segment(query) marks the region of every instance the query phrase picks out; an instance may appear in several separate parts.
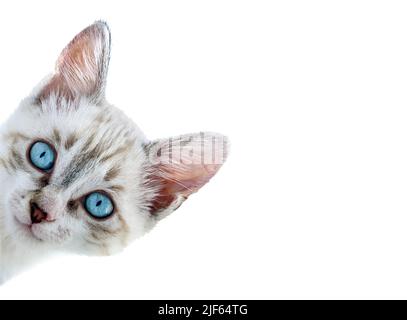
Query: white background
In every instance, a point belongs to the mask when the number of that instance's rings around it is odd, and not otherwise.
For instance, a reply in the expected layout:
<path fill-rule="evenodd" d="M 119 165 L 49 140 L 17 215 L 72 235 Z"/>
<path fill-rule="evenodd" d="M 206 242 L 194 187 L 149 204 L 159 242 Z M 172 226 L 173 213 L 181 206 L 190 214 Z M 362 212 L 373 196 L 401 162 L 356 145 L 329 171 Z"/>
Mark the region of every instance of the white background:
<path fill-rule="evenodd" d="M 60 51 L 75 34 L 97 19 L 106 19 L 111 26 L 113 43 L 107 97 L 135 120 L 151 139 L 204 130 L 217 131 L 228 135 L 232 141 L 232 153 L 226 165 L 209 184 L 149 234 L 119 255 L 109 258 L 63 257 L 47 261 L 0 287 L 0 298 L 204 298 L 261 298 L 407 298 L 407 5 L 402 1 L 163 1 L 71 1 L 0 2 L 0 120 L 4 120 L 37 82 L 51 70 Z"/>

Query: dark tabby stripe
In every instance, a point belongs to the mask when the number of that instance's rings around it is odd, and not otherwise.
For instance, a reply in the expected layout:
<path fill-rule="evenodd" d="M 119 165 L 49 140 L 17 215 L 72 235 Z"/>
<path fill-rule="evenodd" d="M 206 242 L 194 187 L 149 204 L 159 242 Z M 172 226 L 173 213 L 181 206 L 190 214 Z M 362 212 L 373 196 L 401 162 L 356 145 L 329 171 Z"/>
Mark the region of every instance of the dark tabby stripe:
<path fill-rule="evenodd" d="M 102 240 L 110 237 L 115 236 L 120 232 L 120 229 L 116 230 L 109 229 L 109 228 L 101 224 L 97 224 L 90 222 L 87 223 L 87 224 L 92 236 L 95 240 Z"/>
<path fill-rule="evenodd" d="M 9 173 L 11 173 L 10 170 L 9 166 L 7 162 L 7 161 L 2 158 L 0 158 L 0 165 L 6 169 L 7 173 L 11 174 Z"/>
<path fill-rule="evenodd" d="M 113 157 L 124 154 L 124 153 L 128 153 L 131 149 L 135 141 L 134 139 L 130 140 L 129 140 L 124 143 L 124 146 L 122 146 L 118 148 L 111 153 L 101 158 L 100 161 L 102 163 L 107 161 Z"/>
<path fill-rule="evenodd" d="M 111 168 L 110 168 L 105 175 L 104 180 L 108 182 L 113 180 L 114 179 L 119 175 L 120 171 L 120 167 L 116 166 Z"/>
<path fill-rule="evenodd" d="M 101 242 L 109 238 L 114 237 L 120 237 L 123 244 L 126 244 L 129 234 L 129 228 L 127 224 L 119 213 L 115 213 L 115 216 L 112 218 L 117 218 L 120 223 L 120 227 L 114 230 L 106 226 L 101 223 L 93 222 L 86 222 L 89 229 L 90 239 L 87 239 L 89 243 L 101 245 L 100 241 Z"/>
<path fill-rule="evenodd" d="M 61 136 L 58 130 L 59 129 L 54 128 L 53 131 L 52 135 L 52 139 L 56 145 L 57 146 L 59 146 L 61 142 Z"/>
<path fill-rule="evenodd" d="M 26 141 L 31 139 L 27 136 L 21 133 L 17 132 L 11 132 L 6 135 L 6 139 L 11 140 L 12 143 L 15 143 L 20 140 L 24 140 Z"/>
<path fill-rule="evenodd" d="M 64 146 L 66 150 L 68 150 L 73 147 L 73 146 L 78 140 L 78 136 L 74 133 L 73 133 L 69 135 L 65 142 Z"/>
<path fill-rule="evenodd" d="M 120 185 L 115 185 L 107 187 L 111 190 L 115 192 L 120 192 L 124 190 L 124 187 Z"/>
<path fill-rule="evenodd" d="M 8 161 L 11 167 L 15 170 L 20 169 L 25 171 L 28 172 L 25 161 L 24 160 L 20 153 L 13 147 L 12 147 L 10 151 L 10 156 Z"/>

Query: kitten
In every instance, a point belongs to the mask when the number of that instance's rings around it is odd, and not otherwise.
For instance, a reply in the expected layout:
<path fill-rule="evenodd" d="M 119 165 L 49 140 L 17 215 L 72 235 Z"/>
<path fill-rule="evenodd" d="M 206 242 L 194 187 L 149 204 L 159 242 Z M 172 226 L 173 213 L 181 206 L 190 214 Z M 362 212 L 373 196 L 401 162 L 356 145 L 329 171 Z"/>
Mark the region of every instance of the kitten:
<path fill-rule="evenodd" d="M 197 191 L 214 176 L 226 159 L 228 148 L 228 141 L 224 136 L 212 133 L 191 134 L 149 142 L 138 127 L 120 111 L 107 102 L 104 95 L 110 54 L 110 32 L 106 23 L 98 21 L 78 34 L 62 52 L 57 61 L 55 73 L 42 82 L 21 104 L 0 130 L 0 282 L 6 280 L 32 262 L 55 250 L 92 255 L 109 255 L 121 250 L 132 240 L 146 233 L 161 219 L 175 210 L 193 193 Z"/>

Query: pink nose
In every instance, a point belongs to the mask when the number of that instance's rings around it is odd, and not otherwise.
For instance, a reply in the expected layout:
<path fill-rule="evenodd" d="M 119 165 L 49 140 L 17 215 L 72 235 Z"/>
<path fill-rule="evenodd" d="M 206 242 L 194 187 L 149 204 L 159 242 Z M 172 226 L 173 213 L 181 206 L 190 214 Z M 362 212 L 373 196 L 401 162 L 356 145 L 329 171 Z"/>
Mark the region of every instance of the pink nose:
<path fill-rule="evenodd" d="M 40 223 L 43 221 L 52 221 L 50 218 L 49 214 L 43 210 L 34 202 L 32 202 L 31 205 L 31 221 L 33 224 Z"/>

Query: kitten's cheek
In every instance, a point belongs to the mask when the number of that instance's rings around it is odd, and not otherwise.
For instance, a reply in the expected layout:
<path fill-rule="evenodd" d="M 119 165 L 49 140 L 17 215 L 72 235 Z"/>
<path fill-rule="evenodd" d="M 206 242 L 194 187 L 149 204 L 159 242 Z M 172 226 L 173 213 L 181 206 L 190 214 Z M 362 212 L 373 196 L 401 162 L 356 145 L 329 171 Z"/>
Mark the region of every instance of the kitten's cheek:
<path fill-rule="evenodd" d="M 12 199 L 8 204 L 7 215 L 10 220 L 14 220 L 16 223 L 15 219 L 16 220 L 20 223 L 25 225 L 29 225 L 31 224 L 31 220 L 30 215 L 28 204 L 24 201 L 20 201 L 20 199 Z"/>
<path fill-rule="evenodd" d="M 12 217 L 16 220 L 13 222 L 17 222 L 15 223 L 26 226 L 30 226 L 31 224 L 30 217 L 29 219 L 28 215 L 16 214 Z"/>
<path fill-rule="evenodd" d="M 42 241 L 52 243 L 58 243 L 60 244 L 68 240 L 71 236 L 71 230 L 67 229 L 56 223 L 42 223 L 38 224 L 33 224 L 31 227 L 31 231 L 34 237 Z"/>

